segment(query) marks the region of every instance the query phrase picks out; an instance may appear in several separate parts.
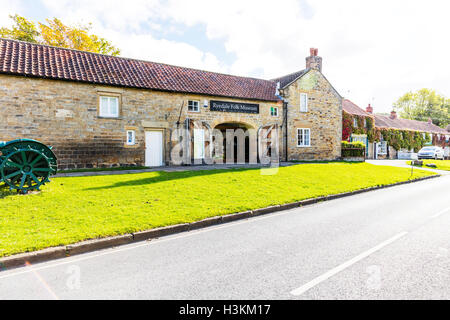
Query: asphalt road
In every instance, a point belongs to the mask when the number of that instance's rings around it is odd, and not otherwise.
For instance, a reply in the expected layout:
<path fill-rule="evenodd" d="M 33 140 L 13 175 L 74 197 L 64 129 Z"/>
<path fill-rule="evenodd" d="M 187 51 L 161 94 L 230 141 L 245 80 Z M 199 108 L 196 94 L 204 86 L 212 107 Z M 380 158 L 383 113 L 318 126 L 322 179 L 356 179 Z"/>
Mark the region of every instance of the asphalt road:
<path fill-rule="evenodd" d="M 17 269 L 0 272 L 0 299 L 262 299 L 450 299 L 450 174 L 439 178 L 380 190 L 277 213 L 131 245 L 91 253 Z"/>

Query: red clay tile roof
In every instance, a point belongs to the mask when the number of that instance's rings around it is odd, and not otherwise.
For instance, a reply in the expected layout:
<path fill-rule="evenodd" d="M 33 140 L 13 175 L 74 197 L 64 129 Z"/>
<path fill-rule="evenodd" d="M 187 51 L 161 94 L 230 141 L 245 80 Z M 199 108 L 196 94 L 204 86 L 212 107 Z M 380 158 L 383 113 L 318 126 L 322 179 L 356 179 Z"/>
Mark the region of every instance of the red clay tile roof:
<path fill-rule="evenodd" d="M 188 93 L 193 93 L 217 96 L 232 97 L 255 100 L 276 101 L 276 83 L 272 81 L 223 74 L 157 63 L 97 54 L 86 52 L 4 39 L 0 38 L 0 73 L 8 74 L 53 79 L 86 82 L 107 85 Z"/>
<path fill-rule="evenodd" d="M 404 119 L 399 118 L 393 119 L 388 116 L 375 115 L 375 126 L 382 128 L 391 128 L 403 130 L 408 130 L 424 132 L 437 133 L 444 134 L 448 133 L 446 130 L 431 123 L 431 124 L 427 122 L 414 120 Z"/>
<path fill-rule="evenodd" d="M 270 80 L 278 83 L 279 81 L 280 85 L 281 90 L 282 89 L 286 87 L 288 85 L 292 83 L 292 82 L 306 74 L 310 69 L 305 69 L 300 71 L 289 74 L 288 75 Z"/>
<path fill-rule="evenodd" d="M 349 100 L 347 99 L 343 99 L 342 106 L 343 104 L 343 110 L 348 113 L 353 115 L 364 116 L 368 116 L 366 117 L 372 116 L 371 114 L 365 111 L 361 108 Z"/>

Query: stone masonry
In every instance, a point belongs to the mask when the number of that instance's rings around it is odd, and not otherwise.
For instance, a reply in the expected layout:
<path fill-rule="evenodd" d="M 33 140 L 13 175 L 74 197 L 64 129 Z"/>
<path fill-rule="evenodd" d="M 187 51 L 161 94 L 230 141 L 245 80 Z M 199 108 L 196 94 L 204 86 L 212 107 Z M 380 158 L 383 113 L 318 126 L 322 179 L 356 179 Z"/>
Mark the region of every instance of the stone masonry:
<path fill-rule="evenodd" d="M 253 100 L 203 94 L 195 94 L 145 89 L 138 89 L 92 83 L 40 78 L 18 75 L 0 74 L 0 140 L 6 141 L 21 138 L 35 139 L 54 147 L 60 169 L 124 166 L 145 166 L 145 131 L 150 130 L 162 130 L 164 139 L 164 164 L 171 164 L 170 153 L 176 142 L 171 139 L 173 130 L 182 127 L 185 119 L 198 120 L 210 128 L 225 123 L 237 123 L 247 128 L 258 129 L 272 127 L 278 130 L 280 152 L 279 156 L 282 161 L 286 158 L 286 150 L 288 160 L 331 160 L 339 158 L 342 127 L 342 99 L 319 70 L 321 69 L 321 59 L 315 50 L 313 58 L 307 57 L 308 69 L 304 70 L 301 76 L 282 89 L 282 95 L 287 105 L 287 125 L 286 127 L 283 101 Z M 223 112 L 211 111 L 209 107 L 210 100 L 259 104 L 259 114 Z M 119 96 L 119 118 L 99 118 L 99 99 L 101 95 Z M 297 147 L 297 128 L 311 128 L 311 147 Z M 308 93 L 308 112 L 300 112 L 300 93 Z M 130 146 L 126 144 L 126 130 L 135 130 L 137 144 Z M 200 112 L 188 112 L 188 100 L 199 100 Z M 271 107 L 278 107 L 278 116 L 271 116 Z M 287 151 L 285 136 L 287 127 Z"/>
<path fill-rule="evenodd" d="M 60 169 L 79 168 L 144 165 L 145 145 L 145 130 L 160 129 L 164 131 L 165 143 L 165 162 L 169 165 L 171 142 L 171 132 L 176 128 L 182 106 L 183 108 L 180 119 L 181 125 L 187 116 L 193 120 L 200 120 L 207 123 L 213 128 L 218 124 L 232 122 L 241 123 L 256 130 L 265 125 L 274 124 L 281 126 L 283 118 L 281 105 L 276 102 L 256 101 L 190 94 L 171 93 L 158 91 L 104 86 L 81 83 L 30 78 L 16 76 L 0 75 L 0 115 L 2 123 L 0 130 L 0 139 L 5 141 L 21 138 L 32 138 L 54 147 Z M 260 104 L 260 114 L 250 114 L 215 112 L 203 107 L 204 100 L 222 100 L 235 102 L 256 103 Z M 101 94 L 120 94 L 120 118 L 102 118 L 98 116 L 98 101 Z M 136 146 L 126 146 L 126 130 L 136 130 Z M 200 100 L 200 112 L 187 112 L 187 100 Z M 276 118 L 270 115 L 270 108 L 279 106 L 279 114 Z"/>
<path fill-rule="evenodd" d="M 332 86 L 318 70 L 312 69 L 289 86 L 285 91 L 285 96 L 288 100 L 288 151 L 288 160 L 335 160 L 341 156 L 342 116 L 342 99 Z M 309 128 L 311 131 L 311 147 L 297 147 L 297 128 Z M 300 93 L 306 93 L 308 96 L 308 112 L 300 112 Z"/>

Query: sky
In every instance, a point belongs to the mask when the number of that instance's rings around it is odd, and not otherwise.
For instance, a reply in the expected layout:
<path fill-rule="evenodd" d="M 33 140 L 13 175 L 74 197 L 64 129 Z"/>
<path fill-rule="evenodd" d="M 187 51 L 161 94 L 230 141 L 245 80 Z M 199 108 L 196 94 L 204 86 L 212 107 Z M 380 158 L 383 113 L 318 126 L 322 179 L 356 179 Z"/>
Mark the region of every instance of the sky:
<path fill-rule="evenodd" d="M 449 23 L 450 2 L 442 0 L 379 0 L 375 1 L 343 0 L 169 0 L 0 0 L 0 26 L 11 26 L 9 15 L 16 13 L 35 21 L 43 21 L 48 18 L 59 17 L 65 24 L 83 24 L 92 23 L 92 32 L 110 40 L 122 51 L 120 56 L 243 76 L 270 79 L 301 70 L 305 68 L 305 57 L 309 55 L 309 48 L 318 48 L 323 61 L 323 73 L 342 96 L 349 99 L 364 108 L 371 102 L 375 112 L 390 112 L 394 102 L 405 93 L 423 88 L 431 88 L 446 96 L 450 97 L 450 58 Z"/>

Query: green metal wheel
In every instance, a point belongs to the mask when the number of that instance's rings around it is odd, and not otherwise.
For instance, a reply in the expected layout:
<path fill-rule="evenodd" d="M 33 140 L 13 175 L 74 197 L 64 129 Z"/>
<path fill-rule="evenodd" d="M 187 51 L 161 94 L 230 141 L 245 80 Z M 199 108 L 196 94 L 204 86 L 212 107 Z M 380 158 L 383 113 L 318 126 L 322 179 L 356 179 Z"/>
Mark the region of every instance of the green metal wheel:
<path fill-rule="evenodd" d="M 56 172 L 56 168 L 54 168 L 50 160 L 44 153 L 39 150 L 34 149 L 30 146 L 22 146 L 21 148 L 9 153 L 4 157 L 0 167 L 0 174 L 5 184 L 9 186 L 12 191 L 14 189 L 24 193 L 31 190 L 38 190 L 41 186 L 50 181 L 49 176 Z"/>

